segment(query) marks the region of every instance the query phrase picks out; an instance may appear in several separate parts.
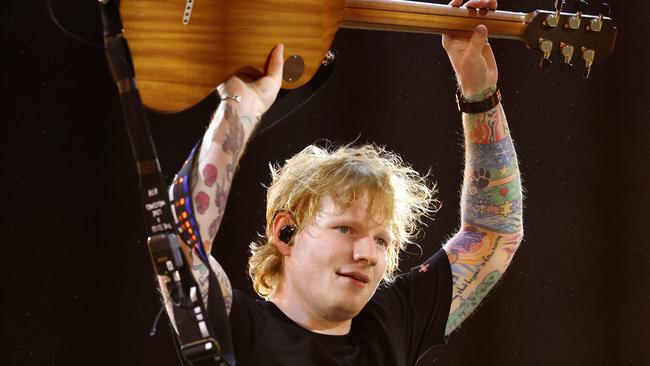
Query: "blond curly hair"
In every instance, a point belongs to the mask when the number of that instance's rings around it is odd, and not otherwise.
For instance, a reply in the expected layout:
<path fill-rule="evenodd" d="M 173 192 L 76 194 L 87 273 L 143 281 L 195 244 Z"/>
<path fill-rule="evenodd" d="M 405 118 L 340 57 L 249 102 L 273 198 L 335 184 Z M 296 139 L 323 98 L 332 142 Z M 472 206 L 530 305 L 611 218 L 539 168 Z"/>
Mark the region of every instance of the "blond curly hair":
<path fill-rule="evenodd" d="M 417 235 L 422 218 L 428 216 L 438 208 L 438 201 L 434 199 L 435 185 L 428 186 L 426 178 L 404 163 L 398 155 L 376 145 L 353 146 L 349 145 L 322 147 L 310 145 L 286 161 L 282 167 L 269 164 L 272 180 L 267 192 L 266 221 L 266 231 L 259 241 L 250 245 L 251 255 L 249 259 L 248 269 L 255 290 L 260 296 L 269 299 L 282 280 L 283 257 L 271 242 L 274 217 L 280 210 L 291 213 L 299 230 L 314 220 L 320 209 L 321 198 L 329 195 L 342 211 L 353 205 L 356 198 L 366 192 L 368 199 L 368 214 L 375 219 L 384 219 L 389 225 L 395 239 L 387 246 L 387 267 L 383 279 L 389 282 L 393 280 L 398 266 L 400 252 Z"/>

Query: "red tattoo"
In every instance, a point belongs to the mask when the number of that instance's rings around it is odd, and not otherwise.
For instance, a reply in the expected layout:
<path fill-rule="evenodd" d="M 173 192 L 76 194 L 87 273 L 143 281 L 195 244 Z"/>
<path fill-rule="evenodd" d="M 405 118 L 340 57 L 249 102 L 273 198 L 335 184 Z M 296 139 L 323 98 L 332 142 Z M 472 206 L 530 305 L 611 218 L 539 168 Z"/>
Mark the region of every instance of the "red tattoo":
<path fill-rule="evenodd" d="M 511 260 L 513 256 L 516 251 L 517 248 L 515 246 L 514 248 L 510 247 L 506 247 L 502 248 L 507 254 L 507 261 L 511 261 Z"/>
<path fill-rule="evenodd" d="M 478 120 L 474 121 L 473 125 L 469 131 L 469 141 L 476 144 L 488 144 L 498 142 L 509 136 L 507 128 L 504 124 L 500 115 L 497 111 L 492 111 L 483 116 Z"/>
<path fill-rule="evenodd" d="M 502 250 L 507 253 L 508 257 L 507 256 L 507 261 L 510 261 L 518 248 L 520 243 L 522 239 L 522 235 L 519 233 L 509 237 L 502 245 Z"/>
<path fill-rule="evenodd" d="M 204 214 L 207 209 L 208 209 L 210 201 L 208 194 L 202 191 L 201 191 L 195 195 L 195 203 L 196 209 L 199 214 Z"/>
<path fill-rule="evenodd" d="M 210 187 L 216 182 L 217 176 L 217 168 L 212 164 L 207 164 L 203 169 L 202 173 L 204 181 L 204 184 Z"/>

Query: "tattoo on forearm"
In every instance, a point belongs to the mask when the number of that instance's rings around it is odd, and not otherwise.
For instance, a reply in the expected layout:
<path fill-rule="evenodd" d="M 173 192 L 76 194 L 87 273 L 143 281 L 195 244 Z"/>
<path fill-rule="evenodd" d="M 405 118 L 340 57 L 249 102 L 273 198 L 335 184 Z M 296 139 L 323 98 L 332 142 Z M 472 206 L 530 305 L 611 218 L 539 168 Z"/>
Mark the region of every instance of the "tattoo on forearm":
<path fill-rule="evenodd" d="M 452 309 L 447 325 L 447 335 L 456 328 L 478 305 L 481 300 L 495 284 L 509 264 L 522 239 L 522 192 L 516 155 L 502 107 L 498 107 L 486 113 L 464 115 L 464 124 L 466 139 L 466 164 L 461 207 L 462 220 L 463 224 L 461 230 L 445 244 L 451 266 L 454 288 L 452 296 Z"/>
<path fill-rule="evenodd" d="M 500 106 L 485 113 L 468 115 L 465 120 L 465 124 L 468 130 L 467 138 L 469 143 L 480 144 L 488 144 L 502 140 L 510 135 L 503 110 Z"/>
<path fill-rule="evenodd" d="M 250 125 L 251 129 L 254 124 L 250 117 L 245 116 L 241 116 L 232 108 L 227 108 L 225 115 L 225 120 L 228 126 L 228 130 L 226 134 L 226 139 L 223 141 L 222 146 L 224 152 L 230 154 L 232 157 L 232 161 L 226 165 L 226 170 L 229 178 L 232 179 L 236 165 L 243 150 L 245 138 L 244 124 Z"/>
<path fill-rule="evenodd" d="M 216 206 L 217 211 L 215 216 L 209 225 L 209 234 L 211 239 L 215 237 L 219 226 L 224 214 L 228 195 L 228 190 L 224 189 L 225 182 L 222 184 L 217 183 L 214 192 L 214 202 Z M 230 183 L 228 181 L 228 186 Z"/>
<path fill-rule="evenodd" d="M 250 117 L 244 116 L 240 116 L 236 109 L 232 108 L 227 108 L 225 114 L 225 120 L 228 126 L 228 131 L 226 135 L 226 139 L 222 144 L 224 152 L 228 153 L 237 158 L 244 144 L 244 124 L 252 127 L 253 123 Z"/>
<path fill-rule="evenodd" d="M 211 134 L 209 142 L 204 139 L 203 143 L 210 146 L 204 146 L 198 164 L 195 168 L 195 174 L 193 184 L 194 200 L 197 218 L 201 227 L 201 233 L 204 241 L 212 241 L 216 235 L 224 214 L 228 195 L 237 164 L 243 152 L 247 134 L 251 133 L 254 126 L 253 118 L 239 115 L 235 109 L 226 107 L 221 120 L 214 130 Z"/>
<path fill-rule="evenodd" d="M 212 187 L 215 183 L 217 180 L 218 171 L 215 165 L 211 163 L 206 163 L 202 170 L 203 182 L 207 187 Z"/>
<path fill-rule="evenodd" d="M 206 193 L 202 191 L 197 192 L 194 197 L 195 204 L 195 208 L 198 214 L 204 214 L 205 212 L 209 207 L 210 199 L 207 193 Z"/>
<path fill-rule="evenodd" d="M 490 230 L 503 233 L 513 233 L 521 230 L 522 193 L 516 156 L 513 143 L 508 130 L 502 108 L 498 107 L 488 113 L 468 116 L 465 121 L 466 132 L 469 136 L 467 146 L 467 164 L 462 206 L 463 222 Z"/>

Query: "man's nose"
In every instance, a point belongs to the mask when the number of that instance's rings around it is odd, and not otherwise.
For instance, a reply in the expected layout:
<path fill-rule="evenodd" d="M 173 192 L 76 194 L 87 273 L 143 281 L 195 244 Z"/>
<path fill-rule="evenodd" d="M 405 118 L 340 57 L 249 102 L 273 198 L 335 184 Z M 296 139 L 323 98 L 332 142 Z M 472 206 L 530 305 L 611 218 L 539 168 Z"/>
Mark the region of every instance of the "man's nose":
<path fill-rule="evenodd" d="M 373 237 L 366 236 L 355 241 L 353 254 L 353 258 L 355 262 L 361 261 L 373 266 L 377 263 L 378 259 L 377 246 Z"/>

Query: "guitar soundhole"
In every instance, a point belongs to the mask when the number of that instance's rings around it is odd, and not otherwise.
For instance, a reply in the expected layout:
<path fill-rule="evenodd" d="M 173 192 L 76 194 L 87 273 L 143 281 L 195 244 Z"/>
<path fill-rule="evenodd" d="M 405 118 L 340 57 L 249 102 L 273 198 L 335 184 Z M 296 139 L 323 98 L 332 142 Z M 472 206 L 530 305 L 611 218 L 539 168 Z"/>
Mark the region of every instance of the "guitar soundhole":
<path fill-rule="evenodd" d="M 302 75 L 304 71 L 304 62 L 303 58 L 297 55 L 292 55 L 285 61 L 283 69 L 283 80 L 289 83 L 292 83 L 298 80 Z"/>

